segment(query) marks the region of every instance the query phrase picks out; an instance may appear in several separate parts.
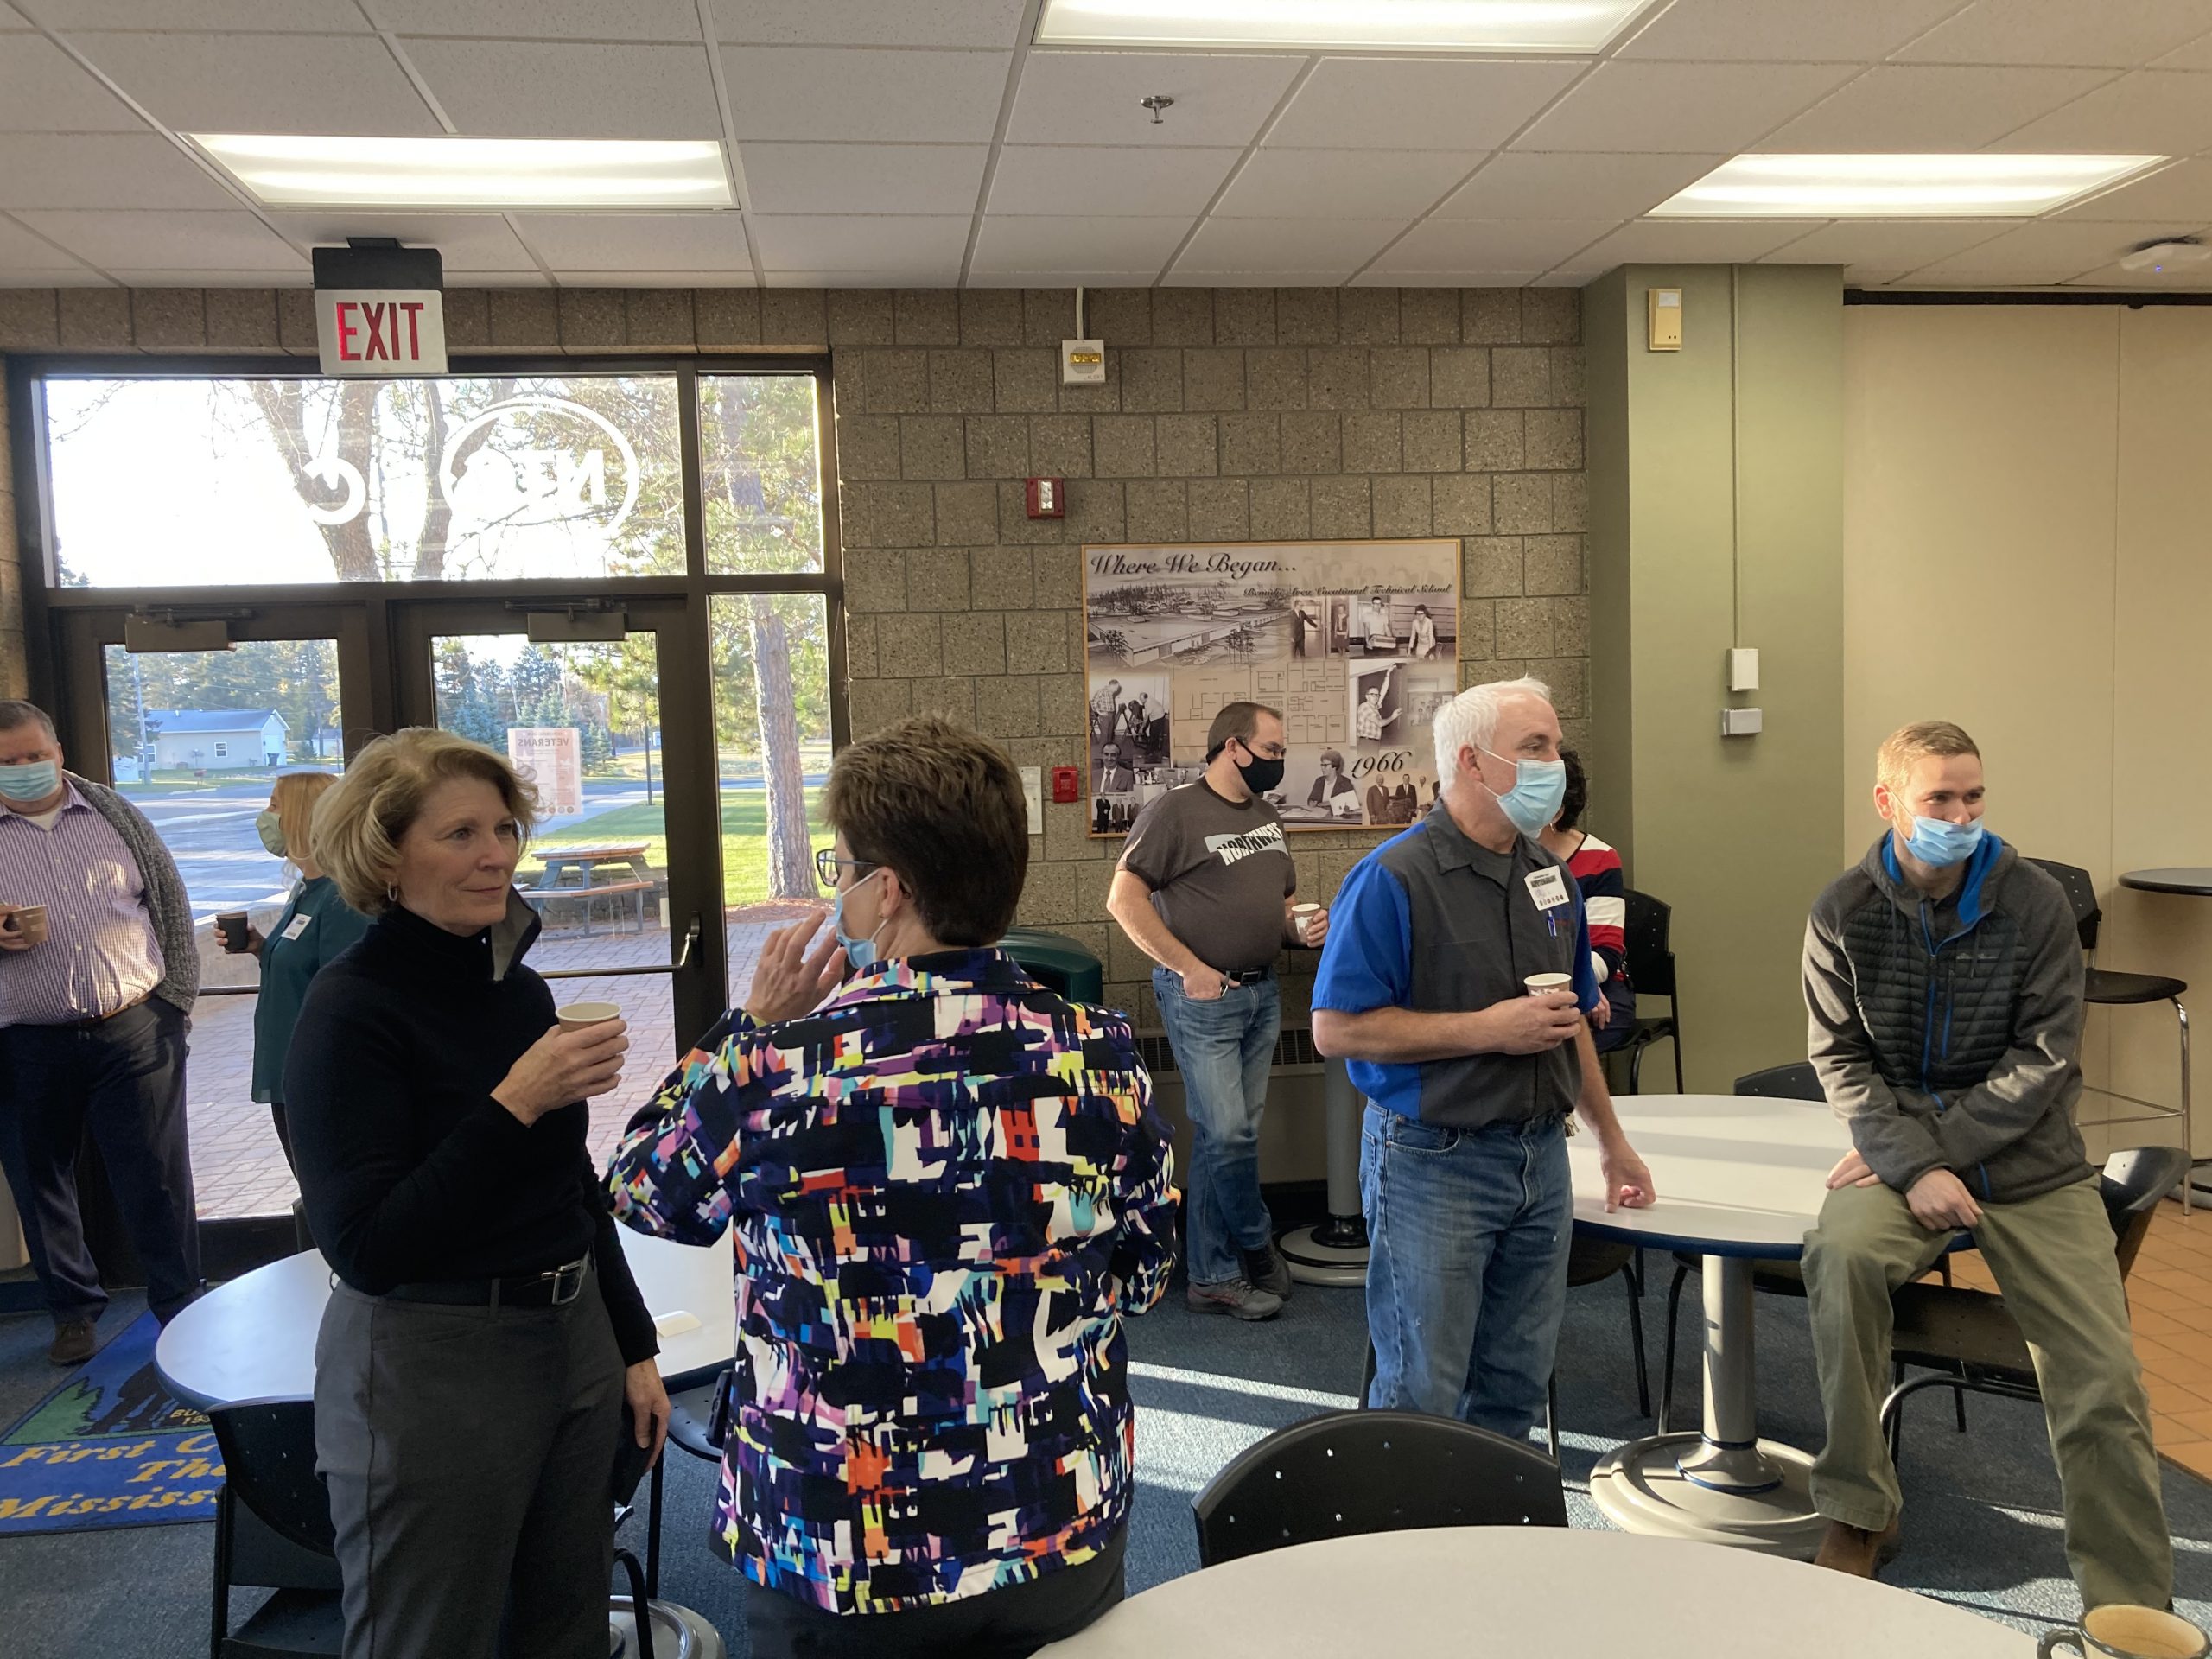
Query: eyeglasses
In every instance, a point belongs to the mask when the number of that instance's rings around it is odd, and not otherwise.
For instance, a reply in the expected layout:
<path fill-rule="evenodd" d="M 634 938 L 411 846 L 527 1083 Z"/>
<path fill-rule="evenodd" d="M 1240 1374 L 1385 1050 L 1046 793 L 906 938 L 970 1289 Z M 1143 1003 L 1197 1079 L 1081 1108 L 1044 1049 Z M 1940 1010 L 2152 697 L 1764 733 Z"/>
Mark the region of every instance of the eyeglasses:
<path fill-rule="evenodd" d="M 842 868 L 872 870 L 880 867 L 868 861 L 838 859 L 833 849 L 821 849 L 815 854 L 815 863 L 818 880 L 823 887 L 835 890 L 839 884 L 839 873 Z"/>

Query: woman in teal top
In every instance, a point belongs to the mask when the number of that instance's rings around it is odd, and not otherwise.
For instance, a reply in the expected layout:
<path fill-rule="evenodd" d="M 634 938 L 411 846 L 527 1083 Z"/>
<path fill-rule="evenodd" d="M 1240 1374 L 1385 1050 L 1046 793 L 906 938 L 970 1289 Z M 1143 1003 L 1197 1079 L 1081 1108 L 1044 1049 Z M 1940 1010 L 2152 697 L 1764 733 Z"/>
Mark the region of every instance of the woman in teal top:
<path fill-rule="evenodd" d="M 337 779 L 328 773 L 302 772 L 282 775 L 276 782 L 269 806 L 256 820 L 263 844 L 274 855 L 289 859 L 302 878 L 268 935 L 249 928 L 245 947 L 260 959 L 260 988 L 255 1011 L 252 1081 L 253 1099 L 270 1105 L 276 1130 L 289 1165 L 293 1156 L 282 1087 L 285 1061 L 296 1022 L 310 982 L 318 971 L 365 933 L 371 921 L 348 906 L 313 856 L 308 830 L 314 804 Z"/>

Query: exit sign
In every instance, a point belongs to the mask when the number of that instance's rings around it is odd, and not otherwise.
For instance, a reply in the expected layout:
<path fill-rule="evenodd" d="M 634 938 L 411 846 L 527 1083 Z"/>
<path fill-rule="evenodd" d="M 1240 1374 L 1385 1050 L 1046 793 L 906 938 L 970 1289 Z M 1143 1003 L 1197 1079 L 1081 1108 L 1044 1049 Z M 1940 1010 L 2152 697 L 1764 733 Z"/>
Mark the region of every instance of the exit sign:
<path fill-rule="evenodd" d="M 321 366 L 325 376 L 352 378 L 402 378 L 448 372 L 440 290 L 316 289 L 315 295 Z"/>

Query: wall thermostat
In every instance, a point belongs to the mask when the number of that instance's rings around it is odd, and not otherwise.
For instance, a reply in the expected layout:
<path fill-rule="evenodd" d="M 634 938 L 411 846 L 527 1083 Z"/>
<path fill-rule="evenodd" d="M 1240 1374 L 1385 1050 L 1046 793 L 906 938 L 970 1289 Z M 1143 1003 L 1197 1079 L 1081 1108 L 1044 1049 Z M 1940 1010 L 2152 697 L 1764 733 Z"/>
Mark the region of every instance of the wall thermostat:
<path fill-rule="evenodd" d="M 1649 349 L 1654 352 L 1680 352 L 1682 348 L 1682 290 L 1678 288 L 1654 288 L 1648 289 Z"/>

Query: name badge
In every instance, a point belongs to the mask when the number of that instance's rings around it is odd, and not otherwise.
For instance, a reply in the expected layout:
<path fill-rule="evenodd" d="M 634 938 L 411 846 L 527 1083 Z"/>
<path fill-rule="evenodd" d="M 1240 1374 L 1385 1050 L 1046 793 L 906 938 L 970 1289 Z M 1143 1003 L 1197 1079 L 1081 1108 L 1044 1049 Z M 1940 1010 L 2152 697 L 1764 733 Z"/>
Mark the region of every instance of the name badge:
<path fill-rule="evenodd" d="M 1529 872 L 1525 880 L 1531 899 L 1540 911 L 1547 912 L 1566 906 L 1568 902 L 1568 894 L 1563 876 L 1557 868 L 1545 868 Z"/>
<path fill-rule="evenodd" d="M 302 914 L 296 916 L 280 937 L 286 941 L 296 941 L 304 933 L 314 918 L 311 915 Z"/>

